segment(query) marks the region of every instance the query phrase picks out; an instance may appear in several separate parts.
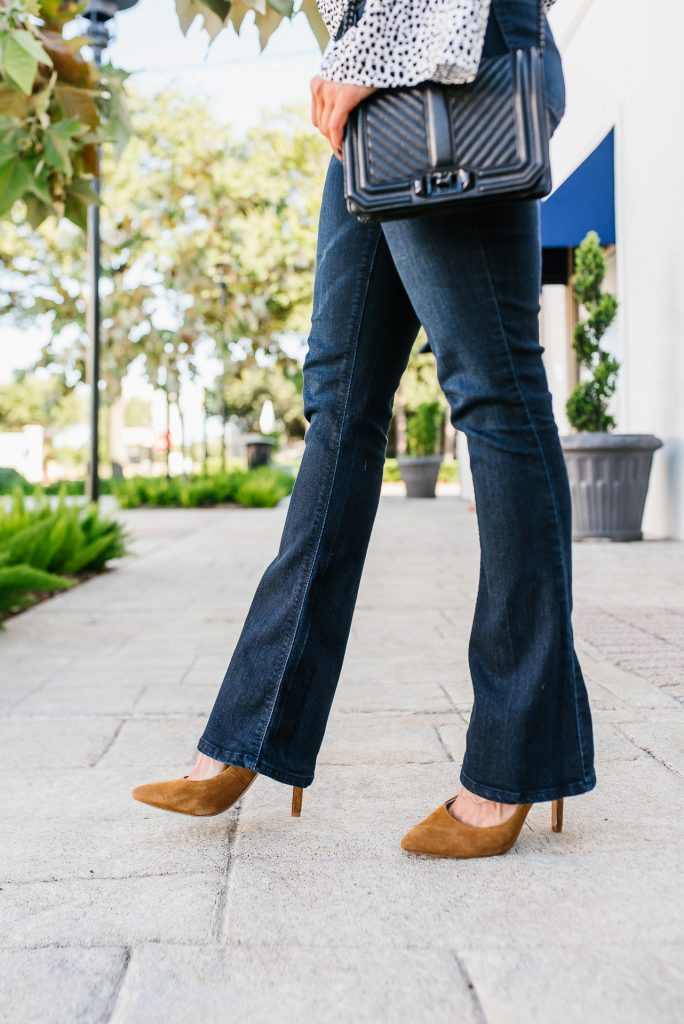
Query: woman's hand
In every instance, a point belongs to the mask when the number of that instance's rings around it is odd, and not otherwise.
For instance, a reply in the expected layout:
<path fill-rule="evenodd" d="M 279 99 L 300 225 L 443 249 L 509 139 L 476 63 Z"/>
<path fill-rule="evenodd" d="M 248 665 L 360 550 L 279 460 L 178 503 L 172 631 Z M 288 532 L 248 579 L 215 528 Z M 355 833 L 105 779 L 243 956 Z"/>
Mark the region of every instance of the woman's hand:
<path fill-rule="evenodd" d="M 312 109 L 311 116 L 312 122 L 328 140 L 335 155 L 341 160 L 344 132 L 349 114 L 361 101 L 374 92 L 376 88 L 331 82 L 324 80 L 319 76 L 315 76 L 311 82 Z"/>

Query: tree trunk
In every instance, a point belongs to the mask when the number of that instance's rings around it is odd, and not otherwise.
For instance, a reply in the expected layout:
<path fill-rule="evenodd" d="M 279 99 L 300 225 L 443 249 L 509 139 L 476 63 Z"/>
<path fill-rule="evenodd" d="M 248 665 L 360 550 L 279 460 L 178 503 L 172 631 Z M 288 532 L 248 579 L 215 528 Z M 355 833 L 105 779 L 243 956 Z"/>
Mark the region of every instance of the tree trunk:
<path fill-rule="evenodd" d="M 227 435 L 228 417 L 225 403 L 222 408 L 222 414 L 221 418 L 222 426 L 222 468 L 224 473 L 227 472 L 228 464 Z"/>
<path fill-rule="evenodd" d="M 209 469 L 209 451 L 208 434 L 207 429 L 209 416 L 206 404 L 206 391 L 203 398 L 202 438 L 203 451 L 202 458 L 203 471 L 205 475 L 208 475 Z"/>
<path fill-rule="evenodd" d="M 165 452 L 166 464 L 166 475 L 169 480 L 171 476 L 170 467 L 171 433 L 170 397 L 169 388 L 163 387 L 166 404 L 166 448 Z"/>
<path fill-rule="evenodd" d="M 127 452 L 123 434 L 125 425 L 124 416 L 124 403 L 123 396 L 119 395 L 108 408 L 109 420 L 108 426 L 109 444 L 109 451 L 112 474 L 113 479 L 119 479 L 123 477 L 124 468 L 128 461 Z"/>
<path fill-rule="evenodd" d="M 444 453 L 447 458 L 452 459 L 456 457 L 456 429 L 451 422 L 449 411 L 447 410 L 444 426 L 444 434 L 443 438 L 444 448 Z"/>
<path fill-rule="evenodd" d="M 186 423 L 184 414 L 182 410 L 180 391 L 176 394 L 176 407 L 181 429 L 181 455 L 184 475 L 186 472 L 186 455 L 188 447 L 186 433 Z"/>
<path fill-rule="evenodd" d="M 406 454 L 407 450 L 407 417 L 405 404 L 401 385 L 396 392 L 394 413 L 395 423 L 396 452 L 397 456 L 402 456 Z"/>

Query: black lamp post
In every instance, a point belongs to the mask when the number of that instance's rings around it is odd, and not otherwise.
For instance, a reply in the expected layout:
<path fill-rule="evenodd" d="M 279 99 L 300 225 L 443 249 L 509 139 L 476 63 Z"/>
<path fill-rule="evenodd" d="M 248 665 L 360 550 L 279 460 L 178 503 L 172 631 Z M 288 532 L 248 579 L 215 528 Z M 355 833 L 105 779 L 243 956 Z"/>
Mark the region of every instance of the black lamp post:
<path fill-rule="evenodd" d="M 88 273 L 90 289 L 90 298 L 87 315 L 87 330 L 89 338 L 88 361 L 88 377 L 91 389 L 91 416 L 90 457 L 86 493 L 90 501 L 98 501 L 100 492 L 99 467 L 99 427 L 100 333 L 100 297 L 99 292 L 100 270 L 100 211 L 98 203 L 92 203 L 88 210 L 87 228 L 88 258 Z M 91 0 L 83 16 L 90 22 L 89 37 L 94 54 L 94 61 L 97 67 L 101 66 L 103 52 L 110 43 L 109 24 L 117 13 L 132 8 L 139 0 Z M 100 194 L 99 176 L 94 185 L 95 193 Z"/>

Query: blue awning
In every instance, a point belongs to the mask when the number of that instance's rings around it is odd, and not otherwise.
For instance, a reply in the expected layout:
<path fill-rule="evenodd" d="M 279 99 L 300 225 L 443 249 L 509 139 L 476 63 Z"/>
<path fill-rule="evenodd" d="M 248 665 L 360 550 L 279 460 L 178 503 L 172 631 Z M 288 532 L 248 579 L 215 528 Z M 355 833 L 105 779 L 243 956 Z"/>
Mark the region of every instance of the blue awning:
<path fill-rule="evenodd" d="M 603 245 L 615 244 L 614 163 L 614 133 L 612 130 L 593 151 L 541 206 L 542 247 L 547 248 L 575 247 L 580 244 L 589 230 L 597 231 Z"/>

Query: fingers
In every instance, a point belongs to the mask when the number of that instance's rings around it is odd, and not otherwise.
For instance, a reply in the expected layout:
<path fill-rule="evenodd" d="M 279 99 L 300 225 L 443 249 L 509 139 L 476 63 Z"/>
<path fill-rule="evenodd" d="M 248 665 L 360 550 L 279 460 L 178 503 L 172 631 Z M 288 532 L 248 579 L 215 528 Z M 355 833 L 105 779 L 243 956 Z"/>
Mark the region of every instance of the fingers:
<path fill-rule="evenodd" d="M 323 122 L 325 126 L 323 133 L 327 139 L 334 154 L 341 159 L 344 130 L 348 117 L 347 112 L 336 106 L 331 108 L 327 108 L 323 115 Z"/>
<path fill-rule="evenodd" d="M 339 157 L 341 147 L 334 145 L 331 136 L 331 126 L 336 125 L 339 117 L 337 100 L 334 91 L 326 90 L 323 91 L 318 126 L 321 133 L 328 141 L 335 155 Z"/>
<path fill-rule="evenodd" d="M 369 94 L 375 91 L 374 88 L 329 82 L 317 76 L 311 81 L 312 113 L 312 122 L 328 140 L 335 155 L 341 160 L 344 134 L 350 111 Z"/>
<path fill-rule="evenodd" d="M 327 83 L 328 87 L 322 89 L 319 95 L 318 127 L 322 135 L 327 138 L 333 152 L 339 159 L 342 155 L 342 145 L 344 130 L 348 117 L 348 109 L 345 103 L 342 91 L 338 88 Z"/>
<path fill-rule="evenodd" d="M 315 76 L 310 83 L 311 93 L 311 120 L 314 127 L 319 128 L 322 103 L 322 93 L 323 81 L 319 76 Z"/>
<path fill-rule="evenodd" d="M 341 154 L 344 132 L 348 118 L 348 110 L 341 107 L 338 102 L 333 108 L 328 124 L 328 131 L 327 136 L 333 151 L 337 154 Z"/>

